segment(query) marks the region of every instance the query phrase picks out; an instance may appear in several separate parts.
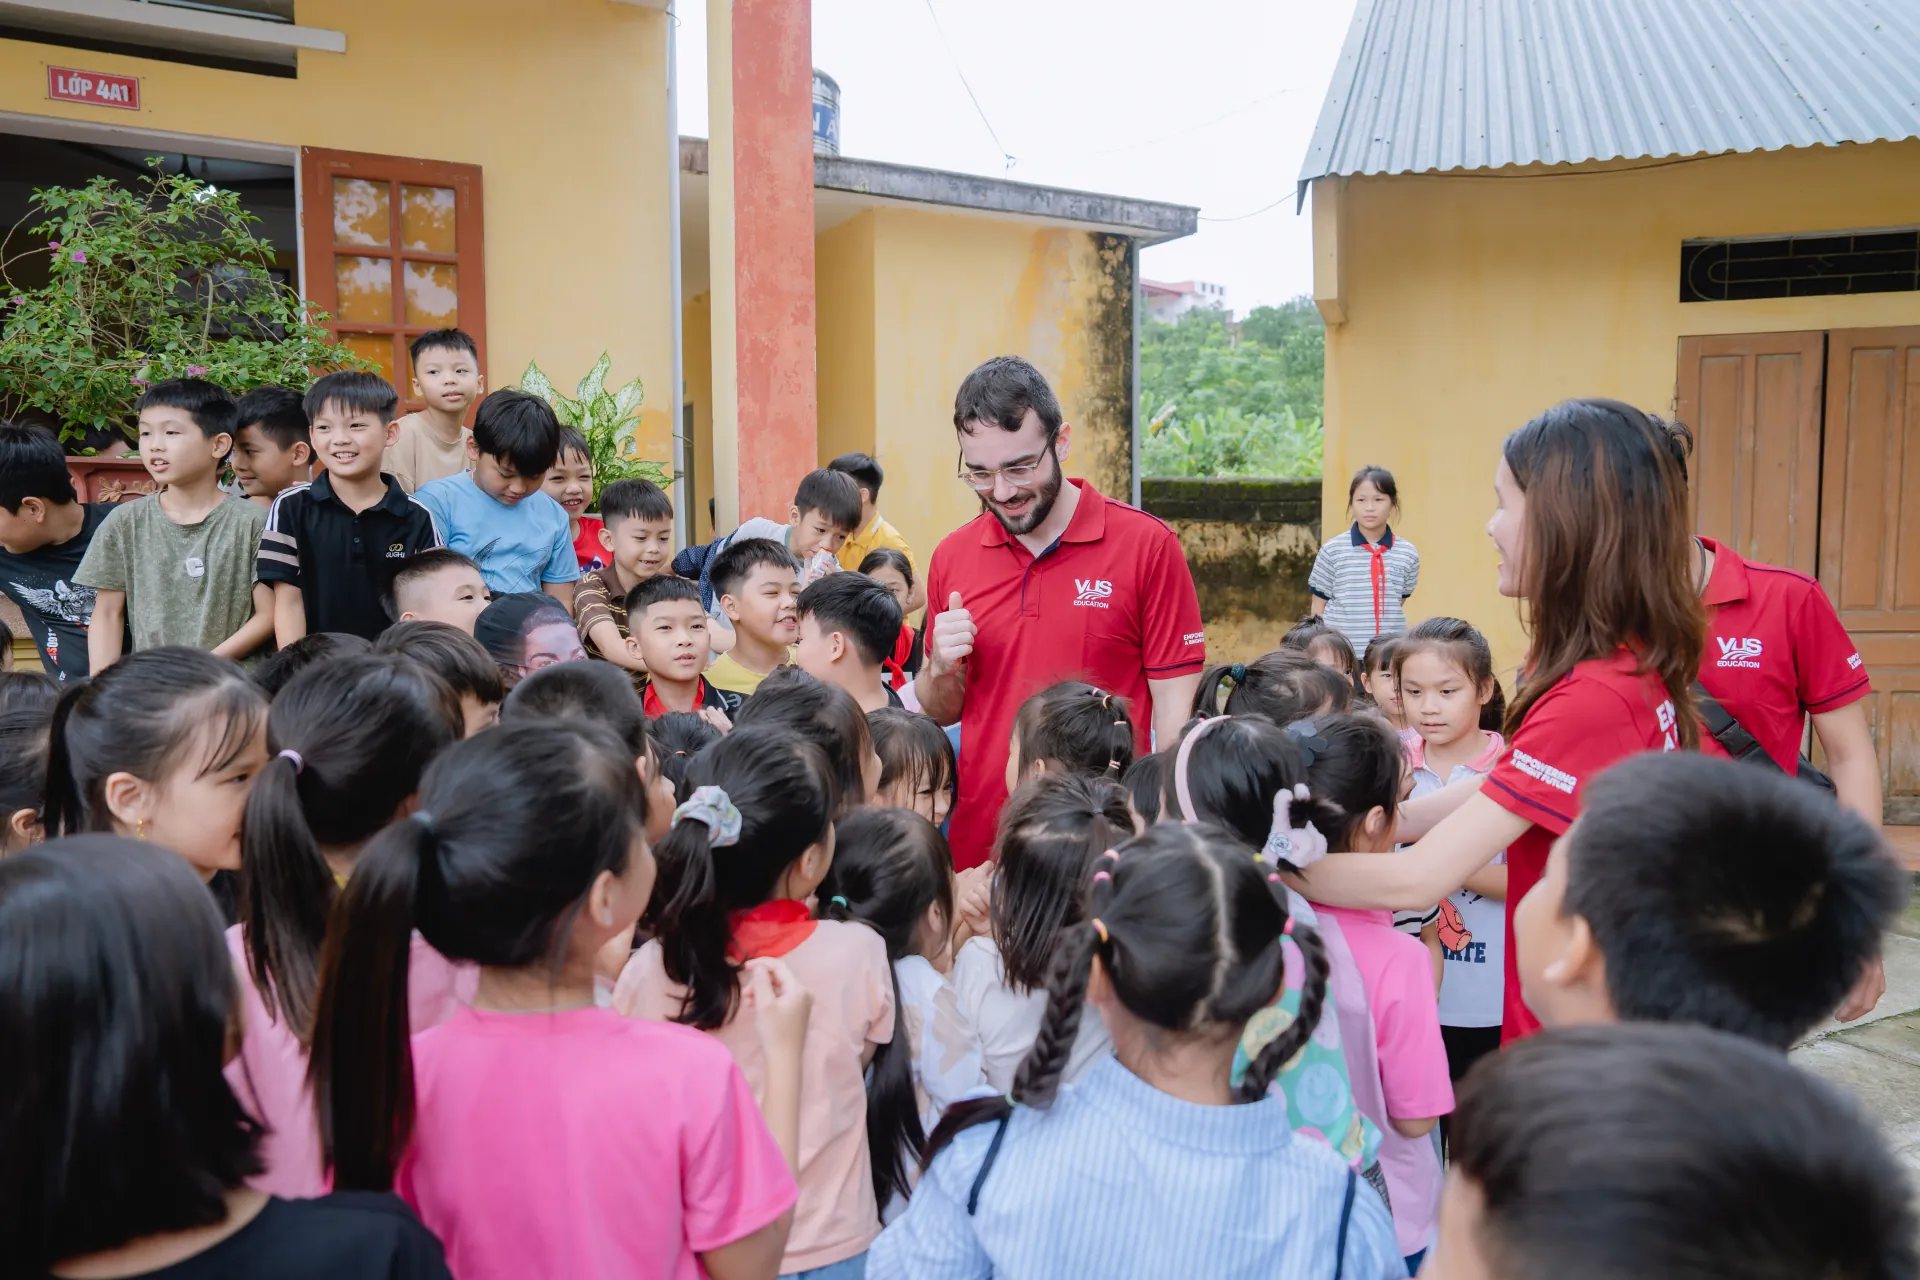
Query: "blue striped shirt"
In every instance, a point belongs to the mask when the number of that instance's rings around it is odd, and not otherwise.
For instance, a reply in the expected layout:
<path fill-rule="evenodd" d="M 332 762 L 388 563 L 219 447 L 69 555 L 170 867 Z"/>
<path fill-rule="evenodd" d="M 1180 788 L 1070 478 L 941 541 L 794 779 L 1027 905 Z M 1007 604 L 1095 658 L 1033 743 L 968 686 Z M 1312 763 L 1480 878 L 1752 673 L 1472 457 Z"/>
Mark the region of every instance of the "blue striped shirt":
<path fill-rule="evenodd" d="M 1413 544 L 1387 527 L 1379 544 L 1384 580 L 1378 593 L 1372 578 L 1374 552 L 1356 523 L 1347 531 L 1327 540 L 1319 551 L 1309 577 L 1310 593 L 1326 601 L 1324 613 L 1327 624 L 1345 635 L 1361 658 L 1376 635 L 1402 633 L 1408 628 L 1402 602 L 1416 590 L 1419 576 L 1419 555 Z"/>
<path fill-rule="evenodd" d="M 1049 1111 L 1016 1108 L 971 1218 L 966 1211 L 969 1194 L 996 1129 L 990 1123 L 965 1131 L 925 1171 L 905 1213 L 881 1233 L 867 1257 L 867 1280 L 1056 1279 L 1060 1277 L 1258 1277 L 1262 1280 L 1327 1280 L 1336 1274 L 1336 1243 L 1350 1173 L 1343 1160 L 1323 1144 L 1296 1137 L 1279 1098 L 1228 1106 L 1200 1106 L 1162 1093 L 1107 1057 L 1075 1085 L 1064 1087 Z M 1401 1280 L 1406 1273 L 1387 1210 L 1367 1182 L 1358 1180 L 1347 1235 L 1344 1280 Z"/>

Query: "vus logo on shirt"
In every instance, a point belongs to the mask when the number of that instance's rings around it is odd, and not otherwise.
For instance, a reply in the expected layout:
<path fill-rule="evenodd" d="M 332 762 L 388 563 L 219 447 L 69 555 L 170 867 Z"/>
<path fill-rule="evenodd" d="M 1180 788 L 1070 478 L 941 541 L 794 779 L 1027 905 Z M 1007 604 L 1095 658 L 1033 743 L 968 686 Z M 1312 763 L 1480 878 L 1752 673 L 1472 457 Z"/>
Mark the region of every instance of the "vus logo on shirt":
<path fill-rule="evenodd" d="M 1762 641 L 1756 638 L 1715 637 L 1720 653 L 1717 665 L 1722 668 L 1735 667 L 1756 669 L 1760 666 L 1759 659 L 1763 650 Z"/>
<path fill-rule="evenodd" d="M 1078 593 L 1074 605 L 1078 607 L 1108 608 L 1106 601 L 1113 593 L 1113 585 L 1109 580 L 1089 579 L 1076 579 L 1075 583 Z"/>

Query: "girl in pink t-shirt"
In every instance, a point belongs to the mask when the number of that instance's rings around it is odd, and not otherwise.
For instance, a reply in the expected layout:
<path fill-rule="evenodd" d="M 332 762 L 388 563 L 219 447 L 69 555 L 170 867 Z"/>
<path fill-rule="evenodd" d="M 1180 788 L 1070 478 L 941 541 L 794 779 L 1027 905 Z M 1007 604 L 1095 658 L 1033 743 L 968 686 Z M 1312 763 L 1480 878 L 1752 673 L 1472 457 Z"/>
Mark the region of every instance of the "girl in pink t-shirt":
<path fill-rule="evenodd" d="M 397 1189 L 445 1245 L 450 1269 L 463 1280 L 735 1277 L 771 1274 L 783 1251 L 796 1191 L 787 1156 L 768 1124 L 793 1144 L 807 997 L 779 964 L 760 965 L 744 999 L 754 1008 L 768 1083 L 767 1120 L 727 1052 L 692 1029 L 625 1018 L 595 1004 L 595 955 L 633 927 L 653 888 L 655 865 L 645 837 L 647 796 L 630 748 L 602 725 L 531 721 L 501 726 L 450 747 L 425 772 L 418 811 L 386 828 L 359 861 L 329 924 L 312 1045 L 312 1076 L 325 1149 L 337 1189 Z M 407 951 L 414 927 L 442 955 L 481 966 L 473 1004 L 409 1040 L 405 1016 L 411 990 Z M 715 807 L 682 806 L 682 824 L 725 822 Z"/>
<path fill-rule="evenodd" d="M 779 1273 L 784 1275 L 833 1266 L 863 1256 L 880 1227 L 868 1146 L 865 1067 L 895 1033 L 894 987 L 884 940 L 867 924 L 815 919 L 808 902 L 826 875 L 833 856 L 835 786 L 826 754 L 794 730 L 765 722 L 741 726 L 692 760 L 685 780 L 691 790 L 660 850 L 661 875 L 647 921 L 654 936 L 634 954 L 619 978 L 614 1007 L 648 1024 L 681 1032 L 706 1031 L 733 1056 L 757 1095 L 771 1105 L 774 1065 L 766 1058 L 763 1013 L 742 999 L 742 969 L 760 958 L 778 956 L 813 996 L 805 1040 L 797 1157 L 799 1198 Z"/>
<path fill-rule="evenodd" d="M 240 1054 L 226 1067 L 234 1093 L 267 1130 L 260 1147 L 264 1170 L 250 1181 L 255 1187 L 289 1198 L 322 1195 L 328 1188 L 307 1080 L 307 1053 L 328 912 L 365 846 L 390 819 L 413 805 L 427 763 L 461 736 L 462 717 L 443 684 L 406 658 L 367 654 L 341 657 L 309 667 L 280 690 L 269 711 L 266 743 L 272 755 L 249 792 L 242 828 L 241 923 L 226 931 L 247 1006 Z M 443 1021 L 454 1011 L 455 968 L 422 942 L 413 949 L 410 1024 L 419 1031 Z"/>
<path fill-rule="evenodd" d="M 1432 959 L 1417 937 L 1394 930 L 1391 913 L 1313 905 L 1331 951 L 1347 950 L 1361 979 L 1373 1032 L 1373 1045 L 1347 1046 L 1356 1099 L 1383 1133 L 1380 1157 L 1399 1243 L 1413 1273 L 1435 1234 L 1442 1175 L 1431 1133 L 1439 1117 L 1452 1111 L 1453 1095 L 1439 1023 Z M 1384 719 L 1371 714 L 1351 714 L 1298 722 L 1288 727 L 1306 763 L 1309 798 L 1293 811 L 1322 833 L 1331 852 L 1385 853 L 1394 848 L 1394 820 L 1404 782 L 1404 751 L 1396 733 Z M 1373 1050 L 1372 1075 L 1355 1066 L 1354 1047 Z"/>

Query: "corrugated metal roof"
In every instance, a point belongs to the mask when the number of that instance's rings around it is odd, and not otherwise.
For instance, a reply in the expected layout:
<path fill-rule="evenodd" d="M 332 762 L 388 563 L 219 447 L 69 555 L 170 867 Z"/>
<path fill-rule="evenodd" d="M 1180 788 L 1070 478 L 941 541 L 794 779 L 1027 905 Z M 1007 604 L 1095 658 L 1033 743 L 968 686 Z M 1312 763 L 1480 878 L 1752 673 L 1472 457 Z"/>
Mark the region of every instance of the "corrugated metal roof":
<path fill-rule="evenodd" d="M 1408 173 L 1721 153 L 1906 138 L 1920 133 L 1920 5 L 1913 0 L 1360 0 L 1300 177 L 1302 186 L 1325 175 Z"/>

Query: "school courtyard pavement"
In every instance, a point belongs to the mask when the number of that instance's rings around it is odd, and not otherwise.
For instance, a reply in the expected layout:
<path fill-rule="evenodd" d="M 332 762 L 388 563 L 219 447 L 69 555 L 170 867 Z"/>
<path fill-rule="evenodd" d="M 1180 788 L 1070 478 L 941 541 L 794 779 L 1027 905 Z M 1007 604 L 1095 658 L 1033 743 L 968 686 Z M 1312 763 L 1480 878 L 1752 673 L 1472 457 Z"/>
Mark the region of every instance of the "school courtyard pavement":
<path fill-rule="evenodd" d="M 1916 896 L 1887 938 L 1884 952 L 1887 992 L 1869 1016 L 1851 1024 L 1828 1023 L 1815 1030 L 1791 1055 L 1799 1065 L 1853 1093 L 1882 1126 L 1916 1188 L 1920 1190 L 1920 884 L 1916 884 Z M 1914 867 L 1914 855 L 1905 849 L 1909 867 Z"/>

